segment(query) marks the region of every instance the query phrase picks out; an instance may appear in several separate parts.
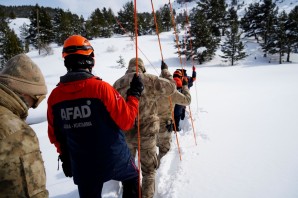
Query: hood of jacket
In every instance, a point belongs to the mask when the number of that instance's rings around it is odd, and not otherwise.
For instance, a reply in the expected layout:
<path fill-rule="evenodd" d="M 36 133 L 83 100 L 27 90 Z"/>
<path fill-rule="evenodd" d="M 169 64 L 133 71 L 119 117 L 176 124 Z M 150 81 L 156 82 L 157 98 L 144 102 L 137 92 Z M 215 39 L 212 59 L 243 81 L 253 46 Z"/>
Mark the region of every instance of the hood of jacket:
<path fill-rule="evenodd" d="M 0 83 L 0 96 L 1 94 L 0 101 L 0 105 L 8 109 L 16 115 L 22 119 L 25 120 L 28 115 L 28 108 L 24 101 L 15 93 L 7 87 L 4 85 Z"/>
<path fill-rule="evenodd" d="M 126 74 L 128 73 L 132 73 L 136 72 L 136 58 L 132 58 L 129 63 L 128 68 L 126 72 Z M 138 72 L 141 73 L 145 73 L 146 71 L 144 64 L 142 60 L 143 59 L 138 58 Z"/>

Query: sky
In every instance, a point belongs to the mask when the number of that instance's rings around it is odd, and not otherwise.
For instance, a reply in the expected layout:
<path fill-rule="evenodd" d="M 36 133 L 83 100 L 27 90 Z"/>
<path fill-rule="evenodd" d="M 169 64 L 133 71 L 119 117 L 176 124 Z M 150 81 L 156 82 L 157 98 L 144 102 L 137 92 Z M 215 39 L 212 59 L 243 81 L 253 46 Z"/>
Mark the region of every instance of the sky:
<path fill-rule="evenodd" d="M 271 56 L 264 58 L 259 46 L 253 39 L 246 39 L 246 51 L 249 55 L 246 59 L 238 62 L 236 66 L 230 66 L 222 61 L 217 52 L 213 60 L 202 65 L 196 65 L 197 79 L 191 89 L 192 102 L 187 109 L 186 119 L 181 122 L 182 131 L 176 135 L 172 133 L 172 143 L 171 150 L 162 160 L 156 175 L 156 192 L 154 198 L 284 198 L 298 198 L 298 192 L 298 132 L 298 125 L 297 121 L 298 113 L 298 54 L 291 54 L 292 63 L 278 64 L 275 58 Z M 71 178 L 65 178 L 61 168 L 57 171 L 57 159 L 58 155 L 54 146 L 50 144 L 47 134 L 46 112 L 47 106 L 45 99 L 37 109 L 30 109 L 27 121 L 36 132 L 39 140 L 47 176 L 47 188 L 50 194 L 50 198 L 79 198 L 78 191 Z M 94 39 L 90 41 L 94 48 L 96 63 L 93 72 L 111 85 L 126 72 L 126 68 L 119 68 L 117 61 L 122 57 L 127 66 L 130 59 L 136 56 L 135 45 L 128 36 L 116 36 L 118 37 Z M 33 61 L 39 65 L 45 77 L 49 94 L 59 81 L 59 77 L 66 73 L 61 54 L 62 48 L 52 45 L 53 55 L 38 55 L 37 51 L 33 50 L 27 54 Z M 157 35 L 138 36 L 139 57 L 143 59 L 147 72 L 159 76 L 161 56 Z M 183 61 L 181 65 L 174 48 L 174 36 L 172 32 L 160 33 L 160 38 L 164 60 L 168 65 L 171 73 L 182 66 L 191 74 L 192 63 Z M 120 183 L 116 181 L 110 181 L 104 184 L 102 198 L 120 198 L 122 191 Z M 23 20 L 16 19 L 11 22 L 16 27 L 23 25 Z"/>
<path fill-rule="evenodd" d="M 74 13 L 80 16 L 82 15 L 85 19 L 88 19 L 93 11 L 97 8 L 101 9 L 104 7 L 112 9 L 115 14 L 122 9 L 125 4 L 132 0 L 90 0 L 86 1 L 78 0 L 0 0 L 0 5 L 10 6 L 25 5 L 34 5 L 38 4 L 41 6 L 56 8 L 61 8 L 65 10 L 69 10 Z M 298 0 L 282 0 L 275 3 L 279 6 L 279 11 L 285 10 L 287 12 L 291 11 L 294 6 L 298 4 Z M 137 0 L 136 3 L 138 12 L 152 12 L 152 8 L 151 1 L 147 0 Z M 175 0 L 170 0 L 174 9 L 175 9 L 177 13 L 184 12 L 185 9 L 190 10 L 191 8 L 196 6 L 196 1 L 190 3 L 186 3 L 181 5 L 177 4 Z M 245 7 L 252 3 L 259 2 L 259 0 L 243 0 L 244 6 L 239 7 L 238 15 L 243 15 L 245 12 Z M 164 5 L 169 3 L 169 0 L 152 0 L 155 11 Z M 226 0 L 228 5 L 232 0 Z M 240 3 L 243 1 L 239 1 Z"/>
<path fill-rule="evenodd" d="M 91 12 L 92 12 L 97 8 L 98 8 L 102 9 L 103 7 L 110 8 L 116 13 L 130 0 L 116 0 L 118 1 L 112 0 L 114 1 L 108 0 L 90 0 L 86 1 L 78 0 L 0 0 L 0 4 L 3 5 L 7 6 L 12 5 L 34 5 L 38 4 L 38 5 L 46 7 L 61 8 L 65 10 L 69 9 L 70 11 L 79 15 L 83 15 L 85 19 L 86 18 L 90 16 Z M 136 4 L 137 4 L 137 10 L 140 12 L 152 12 L 151 1 L 147 0 L 148 1 L 142 0 L 138 0 Z M 167 0 L 153 0 L 154 8 L 157 9 L 170 1 Z"/>

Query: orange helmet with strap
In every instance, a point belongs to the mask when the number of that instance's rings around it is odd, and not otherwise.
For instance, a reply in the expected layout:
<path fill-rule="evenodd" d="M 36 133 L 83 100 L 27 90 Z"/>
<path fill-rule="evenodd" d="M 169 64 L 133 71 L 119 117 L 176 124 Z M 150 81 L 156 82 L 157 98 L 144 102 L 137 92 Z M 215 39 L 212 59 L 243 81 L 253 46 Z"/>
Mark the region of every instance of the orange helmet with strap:
<path fill-rule="evenodd" d="M 87 68 L 92 68 L 94 65 L 94 50 L 90 43 L 85 37 L 78 35 L 72 35 L 65 40 L 62 53 L 62 57 L 65 59 L 64 61 L 66 68 L 74 70 L 74 69 Z"/>
<path fill-rule="evenodd" d="M 89 41 L 85 38 L 79 35 L 74 35 L 67 38 L 64 43 L 63 50 L 62 54 L 63 58 L 71 54 L 78 54 L 87 56 L 91 55 L 94 51 L 94 50 Z"/>
<path fill-rule="evenodd" d="M 180 70 L 176 70 L 173 74 L 173 77 L 183 78 L 181 77 L 183 76 L 181 71 Z"/>

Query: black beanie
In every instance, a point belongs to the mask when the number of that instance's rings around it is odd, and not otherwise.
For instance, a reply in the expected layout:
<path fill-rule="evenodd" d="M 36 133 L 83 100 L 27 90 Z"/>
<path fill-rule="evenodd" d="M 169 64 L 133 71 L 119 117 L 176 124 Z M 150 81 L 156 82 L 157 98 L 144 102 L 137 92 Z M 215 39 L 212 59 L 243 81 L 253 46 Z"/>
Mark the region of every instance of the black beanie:
<path fill-rule="evenodd" d="M 69 70 L 69 69 L 76 70 L 81 69 L 92 68 L 93 67 L 95 62 L 93 57 L 94 57 L 92 52 L 92 54 L 88 56 L 76 54 L 71 54 L 65 57 L 64 63 L 65 67 Z"/>

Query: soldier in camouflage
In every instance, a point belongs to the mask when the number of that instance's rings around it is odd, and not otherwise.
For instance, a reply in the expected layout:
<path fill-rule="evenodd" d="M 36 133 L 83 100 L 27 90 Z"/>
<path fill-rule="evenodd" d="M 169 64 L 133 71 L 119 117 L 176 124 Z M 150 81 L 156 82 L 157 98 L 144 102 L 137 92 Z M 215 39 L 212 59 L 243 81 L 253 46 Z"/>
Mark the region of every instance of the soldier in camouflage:
<path fill-rule="evenodd" d="M 130 86 L 131 80 L 136 72 L 136 60 L 138 63 L 138 68 L 139 74 L 143 80 L 144 85 L 144 89 L 141 96 L 139 104 L 140 136 L 140 153 L 141 169 L 143 178 L 142 183 L 142 198 L 151 198 L 154 196 L 155 188 L 155 175 L 158 164 L 156 146 L 156 141 L 159 130 L 159 125 L 158 108 L 160 97 L 168 97 L 175 93 L 176 87 L 174 83 L 166 79 L 147 73 L 143 62 L 140 58 L 134 58 L 130 60 L 128 68 L 125 75 L 119 79 L 114 84 L 114 86 L 119 93 L 124 97 L 126 97 L 127 90 Z M 136 152 L 138 148 L 137 122 L 133 129 L 125 133 L 127 143 L 133 156 L 136 156 Z"/>
<path fill-rule="evenodd" d="M 36 108 L 45 97 L 47 93 L 47 89 L 44 78 L 40 70 L 36 64 L 32 62 L 30 58 L 24 54 L 20 54 L 10 59 L 0 73 L 0 93 L 1 97 L 0 102 L 0 186 L 0 197 L 13 198 L 19 197 L 30 198 L 48 198 L 48 192 L 46 189 L 46 177 L 44 165 L 40 150 L 38 138 L 33 130 L 25 121 L 29 108 Z"/>
<path fill-rule="evenodd" d="M 158 161 L 158 165 L 160 165 L 160 161 L 162 157 L 166 155 L 166 154 L 170 149 L 172 137 L 171 136 L 172 132 L 174 128 L 173 124 L 174 125 L 172 117 L 172 113 L 174 110 L 175 104 L 183 105 L 186 106 L 190 104 L 191 100 L 191 96 L 188 87 L 188 83 L 187 78 L 184 78 L 184 79 L 182 83 L 183 85 L 181 93 L 177 90 L 176 90 L 174 94 L 169 97 L 161 97 L 158 104 L 158 114 L 160 121 L 160 127 L 158 135 L 157 144 L 159 148 Z M 165 78 L 175 83 L 171 74 L 168 70 L 168 66 L 163 62 L 162 63 L 162 72 L 160 76 L 161 77 Z"/>

